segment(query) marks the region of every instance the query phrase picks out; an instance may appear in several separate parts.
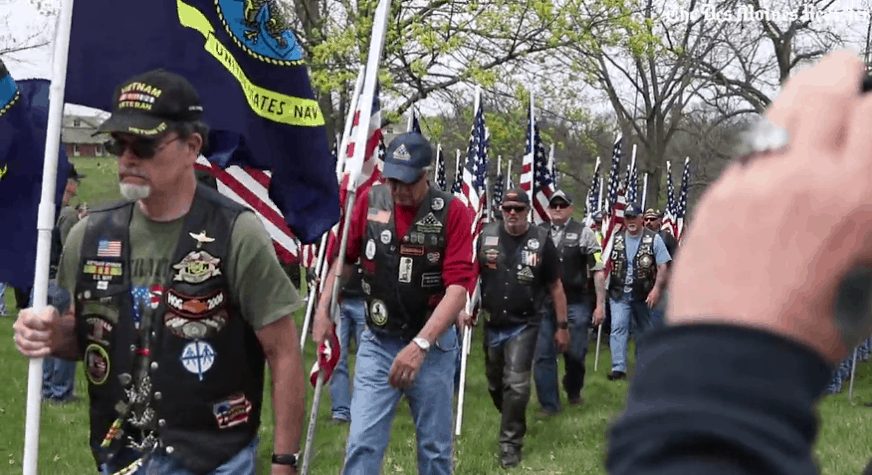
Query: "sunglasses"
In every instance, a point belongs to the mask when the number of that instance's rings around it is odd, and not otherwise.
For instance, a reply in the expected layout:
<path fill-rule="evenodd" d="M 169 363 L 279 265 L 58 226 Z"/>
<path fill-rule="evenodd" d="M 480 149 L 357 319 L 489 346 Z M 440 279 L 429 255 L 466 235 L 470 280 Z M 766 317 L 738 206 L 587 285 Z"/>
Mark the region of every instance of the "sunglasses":
<path fill-rule="evenodd" d="M 646 218 L 645 217 L 644 222 L 654 222 L 658 220 L 660 218 Z"/>
<path fill-rule="evenodd" d="M 551 208 L 556 210 L 565 209 L 569 207 L 571 205 L 564 203 L 558 203 L 550 205 Z"/>
<path fill-rule="evenodd" d="M 125 150 L 129 149 L 133 155 L 141 159 L 151 159 L 159 152 L 171 143 L 179 139 L 178 136 L 158 146 L 158 139 L 138 138 L 131 141 L 124 141 L 113 138 L 104 143 L 104 147 L 107 152 L 111 154 L 119 157 L 123 155 Z"/>
<path fill-rule="evenodd" d="M 518 213 L 522 213 L 526 211 L 528 207 L 524 206 L 502 206 L 502 210 L 506 213 L 513 212 Z"/>

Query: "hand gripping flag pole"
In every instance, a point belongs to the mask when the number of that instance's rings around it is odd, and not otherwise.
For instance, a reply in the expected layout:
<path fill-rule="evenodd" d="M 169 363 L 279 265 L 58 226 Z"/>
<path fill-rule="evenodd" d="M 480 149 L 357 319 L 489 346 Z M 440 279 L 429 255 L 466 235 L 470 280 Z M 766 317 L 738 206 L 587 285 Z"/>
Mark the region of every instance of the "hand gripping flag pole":
<path fill-rule="evenodd" d="M 53 53 L 53 68 L 50 89 L 50 97 L 40 203 L 39 207 L 37 231 L 38 235 L 33 302 L 33 310 L 38 313 L 46 307 L 48 290 L 48 278 L 52 229 L 54 229 L 56 180 L 66 79 L 69 41 L 72 21 L 73 0 L 63 0 L 58 20 Z M 39 431 L 43 373 L 43 357 L 29 360 L 26 408 L 25 441 L 23 468 L 23 475 L 37 475 Z"/>
<path fill-rule="evenodd" d="M 319 283 L 311 286 L 308 290 L 309 297 L 301 335 L 300 351 L 303 351 L 308 335 L 308 330 L 315 308 L 315 303 L 323 288 L 329 266 L 329 256 L 325 256 L 329 241 L 330 231 L 324 233 L 320 241 L 318 257 L 315 268 L 315 275 L 319 277 Z M 345 165 L 347 154 L 346 152 L 354 119 L 354 114 L 364 78 L 365 69 L 362 65 L 356 81 L 340 145 L 338 149 L 336 171 L 337 179 L 341 184 L 342 176 Z"/>
<path fill-rule="evenodd" d="M 391 0 L 380 0 L 375 15 L 372 32 L 372 38 L 368 55 L 357 132 L 355 143 L 362 145 L 354 147 L 354 155 L 348 167 L 350 171 L 348 193 L 346 199 L 339 253 L 335 261 L 340 269 L 345 258 L 351 217 L 356 197 L 358 183 L 367 147 L 363 146 L 369 138 L 369 123 L 371 116 L 380 60 L 383 52 L 387 25 L 387 18 L 390 11 Z M 312 456 L 311 448 L 320 400 L 320 389 L 329 377 L 325 368 L 318 366 L 314 397 L 303 461 L 301 475 L 307 475 L 309 462 Z M 336 272 L 329 309 L 331 317 L 334 321 L 338 313 L 338 299 L 342 272 Z M 327 348 L 319 348 L 320 355 Z"/>

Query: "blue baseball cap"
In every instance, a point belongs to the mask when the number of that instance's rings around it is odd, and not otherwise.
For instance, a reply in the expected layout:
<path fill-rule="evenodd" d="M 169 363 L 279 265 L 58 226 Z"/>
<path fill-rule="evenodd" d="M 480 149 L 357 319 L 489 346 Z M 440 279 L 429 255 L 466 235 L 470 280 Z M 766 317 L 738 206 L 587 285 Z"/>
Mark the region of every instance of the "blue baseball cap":
<path fill-rule="evenodd" d="M 639 207 L 633 204 L 629 204 L 625 209 L 624 214 L 625 218 L 633 218 L 641 216 L 642 212 Z"/>
<path fill-rule="evenodd" d="M 420 179 L 422 170 L 430 165 L 432 161 L 432 148 L 428 141 L 420 133 L 410 132 L 398 136 L 392 141 L 386 152 L 383 177 L 387 179 L 392 178 L 407 184 L 415 183 Z"/>

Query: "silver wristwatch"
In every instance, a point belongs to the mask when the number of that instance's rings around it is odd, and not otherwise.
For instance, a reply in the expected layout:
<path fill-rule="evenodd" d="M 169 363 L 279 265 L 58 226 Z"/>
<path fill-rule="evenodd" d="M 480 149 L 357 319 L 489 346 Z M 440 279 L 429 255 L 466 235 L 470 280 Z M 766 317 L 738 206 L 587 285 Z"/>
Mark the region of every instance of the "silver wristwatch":
<path fill-rule="evenodd" d="M 427 340 L 421 337 L 417 337 L 412 340 L 412 341 L 418 345 L 425 352 L 429 350 L 431 345 Z"/>

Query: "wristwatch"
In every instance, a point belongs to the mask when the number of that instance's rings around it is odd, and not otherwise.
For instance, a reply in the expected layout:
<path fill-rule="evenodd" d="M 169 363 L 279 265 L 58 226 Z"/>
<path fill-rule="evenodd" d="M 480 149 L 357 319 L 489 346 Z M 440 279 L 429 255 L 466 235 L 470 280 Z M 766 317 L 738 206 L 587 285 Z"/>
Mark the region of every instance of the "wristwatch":
<path fill-rule="evenodd" d="M 430 348 L 431 345 L 430 342 L 425 339 L 421 337 L 417 337 L 412 340 L 412 341 L 418 345 L 423 351 L 427 352 Z"/>
<path fill-rule="evenodd" d="M 568 321 L 558 321 L 557 324 L 557 328 L 562 330 L 563 329 L 568 329 Z"/>
<path fill-rule="evenodd" d="M 272 463 L 280 465 L 289 465 L 296 468 L 299 453 L 293 454 L 275 454 L 275 452 L 272 456 Z"/>

